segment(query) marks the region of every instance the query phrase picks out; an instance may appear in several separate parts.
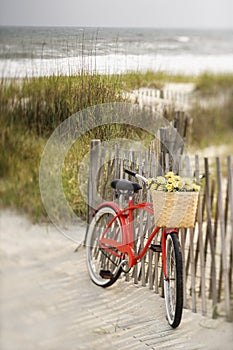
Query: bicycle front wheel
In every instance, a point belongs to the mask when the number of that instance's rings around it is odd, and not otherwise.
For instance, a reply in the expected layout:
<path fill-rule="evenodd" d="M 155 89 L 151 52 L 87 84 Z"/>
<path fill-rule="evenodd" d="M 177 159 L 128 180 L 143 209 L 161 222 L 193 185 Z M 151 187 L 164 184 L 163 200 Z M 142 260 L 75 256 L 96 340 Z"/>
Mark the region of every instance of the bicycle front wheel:
<path fill-rule="evenodd" d="M 122 242 L 122 227 L 120 219 L 116 218 L 112 223 L 110 227 L 106 231 L 106 229 L 111 221 L 117 214 L 114 208 L 107 206 L 102 206 L 96 213 L 90 224 L 87 236 L 86 245 L 86 250 L 87 266 L 90 277 L 93 282 L 97 285 L 103 287 L 107 287 L 111 285 L 118 279 L 120 275 L 122 270 L 120 266 L 122 259 L 121 253 L 112 247 L 107 247 L 110 249 L 105 249 L 100 246 L 99 242 L 102 237 L 108 238 L 113 240 L 117 242 Z"/>
<path fill-rule="evenodd" d="M 183 303 L 183 278 L 182 257 L 179 240 L 177 234 L 173 232 L 168 234 L 166 240 L 166 262 L 167 278 L 164 278 L 164 289 L 166 309 L 168 323 L 174 328 L 178 327 L 180 323 L 182 317 Z"/>

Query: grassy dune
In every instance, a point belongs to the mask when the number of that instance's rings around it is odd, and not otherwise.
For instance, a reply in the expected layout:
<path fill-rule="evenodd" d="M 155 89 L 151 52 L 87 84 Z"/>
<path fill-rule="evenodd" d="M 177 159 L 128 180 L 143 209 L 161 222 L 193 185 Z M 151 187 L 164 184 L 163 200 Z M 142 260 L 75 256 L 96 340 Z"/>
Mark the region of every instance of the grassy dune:
<path fill-rule="evenodd" d="M 76 112 L 97 104 L 112 102 L 121 102 L 125 100 L 123 91 L 143 87 L 161 88 L 167 82 L 193 82 L 196 87 L 196 94 L 205 98 L 215 97 L 224 94 L 233 94 L 233 75 L 216 75 L 204 74 L 198 77 L 170 76 L 161 72 L 157 73 L 149 72 L 144 74 L 136 72 L 122 75 L 97 75 L 81 74 L 77 76 L 56 76 L 16 80 L 1 80 L 0 85 L 0 197 L 0 205 L 14 207 L 27 213 L 36 220 L 43 219 L 46 215 L 41 201 L 38 183 L 38 172 L 42 151 L 47 140 L 55 128 L 64 120 Z M 67 197 L 77 214 L 85 218 L 86 207 L 83 202 L 74 180 L 82 157 L 88 151 L 91 138 L 110 139 L 117 135 L 140 140 L 147 136 L 141 131 L 134 128 L 128 130 L 125 136 L 125 127 L 112 128 L 102 127 L 83 136 L 69 153 L 65 163 L 63 181 Z M 197 105 L 191 113 L 193 118 L 192 131 L 192 140 L 195 145 L 206 145 L 232 139 L 233 123 L 233 98 L 227 100 L 224 106 L 205 108 Z M 77 154 L 77 147 L 83 154 Z"/>

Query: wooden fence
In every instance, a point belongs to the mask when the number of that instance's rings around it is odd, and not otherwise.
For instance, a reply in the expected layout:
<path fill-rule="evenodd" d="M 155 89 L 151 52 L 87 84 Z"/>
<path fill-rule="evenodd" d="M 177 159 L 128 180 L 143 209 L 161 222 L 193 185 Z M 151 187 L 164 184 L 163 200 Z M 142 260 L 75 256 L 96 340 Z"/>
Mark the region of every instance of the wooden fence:
<path fill-rule="evenodd" d="M 123 172 L 124 167 L 133 169 L 147 177 L 155 176 L 159 173 L 168 171 L 173 167 L 178 174 L 185 176 L 193 176 L 193 173 L 198 178 L 201 173 L 205 176 L 201 181 L 201 190 L 196 221 L 194 229 L 179 229 L 184 268 L 183 272 L 184 284 L 184 307 L 190 309 L 194 312 L 200 312 L 204 315 L 210 315 L 214 318 L 224 315 L 227 321 L 232 321 L 232 301 L 233 297 L 232 276 L 233 246 L 233 200 L 232 177 L 232 160 L 230 155 L 224 160 L 209 158 L 199 159 L 199 155 L 191 156 L 184 155 L 181 151 L 175 165 L 171 163 L 169 155 L 153 147 L 143 152 L 130 149 L 130 145 L 123 147 L 116 144 L 109 147 L 105 144 L 101 144 L 99 140 L 92 140 L 92 149 L 90 162 L 89 185 L 89 204 L 87 221 L 89 221 L 92 213 L 97 204 L 104 200 L 114 200 L 114 194 L 110 187 L 110 183 L 113 178 L 124 178 L 128 179 L 128 175 Z M 139 283 L 152 289 L 163 296 L 163 280 L 160 253 L 154 253 L 150 249 L 144 257 L 130 273 L 126 275 L 126 280 L 133 278 L 135 283 Z M 143 231 L 143 236 L 140 232 L 140 227 L 146 218 L 140 217 L 138 226 L 136 227 L 135 248 L 139 250 L 144 245 L 144 241 L 149 233 L 149 229 Z M 144 188 L 137 196 L 136 200 L 150 200 L 150 193 Z M 185 131 L 185 117 L 182 129 Z"/>
<path fill-rule="evenodd" d="M 164 88 L 165 89 L 145 88 L 140 88 L 136 90 L 130 92 L 126 92 L 126 96 L 134 103 L 137 103 L 142 106 L 148 105 L 146 106 L 156 105 L 157 111 L 161 106 L 161 109 L 170 105 L 175 106 L 180 109 L 187 110 L 190 106 L 190 102 L 193 97 L 193 84 L 186 84 L 185 92 L 183 86 L 177 90 L 178 84 L 176 84 L 176 89 Z"/>

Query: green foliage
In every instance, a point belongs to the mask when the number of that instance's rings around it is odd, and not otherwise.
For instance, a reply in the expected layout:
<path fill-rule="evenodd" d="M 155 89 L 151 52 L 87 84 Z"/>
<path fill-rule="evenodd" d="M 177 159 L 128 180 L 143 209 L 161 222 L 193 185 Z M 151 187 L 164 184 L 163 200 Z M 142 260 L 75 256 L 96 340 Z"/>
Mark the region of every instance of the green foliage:
<path fill-rule="evenodd" d="M 226 89 L 233 89 L 233 74 L 213 74 L 206 72 L 207 73 L 200 74 L 196 79 L 195 83 L 196 87 L 196 91 L 200 91 L 202 94 L 206 93 L 211 94 L 220 92 Z"/>
<path fill-rule="evenodd" d="M 210 145 L 219 145 L 226 144 L 230 141 L 232 145 L 233 121 L 233 103 L 231 99 L 222 109 L 222 105 L 221 107 L 213 106 L 208 108 L 204 108 L 198 105 L 196 105 L 190 113 L 193 115 L 192 132 L 192 142 L 193 144 L 202 148 L 206 147 Z"/>
<path fill-rule="evenodd" d="M 2 86 L 0 95 L 1 111 L 1 117 L 4 121 L 6 127 L 14 125 L 20 125 L 28 129 L 32 130 L 39 135 L 49 135 L 60 123 L 73 114 L 90 106 L 115 101 L 123 101 L 119 80 L 116 76 L 112 77 L 105 75 L 93 75 L 83 74 L 83 75 L 67 77 L 59 76 L 54 76 L 39 78 L 24 79 L 18 82 L 14 80 L 8 83 L 2 82 Z"/>
<path fill-rule="evenodd" d="M 122 86 L 124 88 L 127 90 L 133 89 L 137 89 L 141 87 L 144 87 L 160 89 L 163 88 L 164 84 L 167 82 L 181 83 L 184 82 L 193 82 L 194 78 L 190 76 L 191 77 L 178 74 L 174 75 L 169 74 L 162 71 L 152 72 L 154 71 L 148 71 L 144 73 L 140 72 L 129 72 L 121 76 Z"/>
<path fill-rule="evenodd" d="M 0 84 L 0 206 L 12 206 L 29 213 L 36 220 L 46 216 L 40 197 L 38 178 L 40 159 L 47 140 L 56 127 L 63 121 L 73 114 L 90 106 L 111 102 L 125 102 L 123 91 L 142 87 L 161 88 L 167 82 L 195 82 L 199 96 L 215 96 L 219 93 L 230 93 L 233 85 L 233 75 L 221 75 L 215 76 L 204 74 L 196 78 L 177 75 L 173 76 L 160 72 L 155 73 L 149 71 L 145 73 L 133 72 L 122 75 L 104 75 L 80 73 L 76 76 L 54 76 L 39 78 L 32 78 L 7 80 L 3 79 Z M 103 125 L 82 136 L 69 151 L 66 158 L 63 171 L 63 185 L 68 201 L 79 216 L 85 217 L 86 207 L 77 185 L 77 176 L 82 158 L 89 150 L 91 139 L 97 138 L 103 141 L 122 137 L 137 140 L 145 140 L 150 143 L 150 135 L 138 128 L 121 125 Z M 218 141 L 223 142 L 227 141 L 226 135 L 232 135 L 233 127 L 233 103 L 231 98 L 222 106 L 204 108 L 198 105 L 189 113 L 193 118 L 192 130 L 193 143 L 204 146 Z M 170 120 L 168 112 L 164 111 L 164 116 Z"/>
<path fill-rule="evenodd" d="M 0 177 L 1 189 L 0 187 L 1 206 L 13 206 L 29 213 L 35 218 L 39 218 L 45 214 L 40 196 L 39 185 L 39 165 L 44 146 L 48 138 L 58 125 L 73 114 L 90 106 L 110 102 L 117 102 L 124 101 L 120 84 L 119 77 L 115 77 L 104 75 L 89 75 L 84 73 L 77 76 L 55 76 L 17 80 L 6 80 L 2 79 L 0 93 Z M 89 137 L 87 143 L 82 149 L 89 147 Z"/>
<path fill-rule="evenodd" d="M 192 133 L 193 143 L 202 147 L 204 147 L 215 144 L 225 144 L 230 141 L 232 145 L 233 121 L 233 101 L 232 97 L 233 93 L 233 75 L 229 74 L 222 74 L 214 75 L 207 73 L 205 73 L 197 77 L 196 82 L 196 100 L 199 102 L 195 104 L 190 112 L 193 118 Z"/>
<path fill-rule="evenodd" d="M 0 202 L 1 206 L 15 207 L 27 213 L 36 220 L 39 218 L 45 217 L 45 212 L 41 202 L 39 187 L 38 177 L 40 156 L 42 153 L 45 142 L 41 137 L 37 137 L 28 130 L 12 129 L 8 128 L 0 131 L 1 140 L 0 147 L 0 185 Z"/>

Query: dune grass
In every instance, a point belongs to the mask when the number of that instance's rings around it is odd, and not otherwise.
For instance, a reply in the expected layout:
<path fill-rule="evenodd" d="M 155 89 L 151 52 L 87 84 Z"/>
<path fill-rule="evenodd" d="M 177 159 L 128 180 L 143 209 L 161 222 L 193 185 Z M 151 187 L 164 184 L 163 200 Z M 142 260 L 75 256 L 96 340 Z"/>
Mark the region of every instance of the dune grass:
<path fill-rule="evenodd" d="M 93 105 L 114 101 L 122 101 L 121 92 L 121 85 L 117 76 L 111 77 L 109 76 L 82 74 L 77 76 L 54 76 L 37 78 L 23 79 L 19 81 L 12 80 L 6 84 L 2 80 L 0 97 L 1 105 L 1 117 L 6 126 L 21 126 L 34 131 L 38 135 L 48 135 L 63 121 L 74 113 Z"/>
<path fill-rule="evenodd" d="M 195 81 L 196 91 L 199 91 L 202 95 L 205 93 L 211 94 L 215 94 L 220 92 L 224 92 L 224 91 L 229 89 L 233 92 L 233 74 L 220 73 L 218 74 L 212 74 L 207 72 L 201 74 L 195 78 L 194 83 Z"/>
<path fill-rule="evenodd" d="M 227 144 L 233 146 L 233 137 L 232 139 L 233 131 L 233 100 L 229 99 L 223 106 L 214 105 L 207 108 L 199 105 L 196 105 L 190 113 L 193 115 L 192 132 L 192 144 L 197 148 L 204 148 L 213 145 L 217 146 Z"/>
<path fill-rule="evenodd" d="M 81 74 L 83 75 L 72 77 L 54 76 L 48 77 L 6 81 L 1 80 L 0 101 L 0 114 L 1 118 L 0 139 L 1 152 L 0 153 L 0 201 L 1 206 L 8 206 L 15 207 L 28 213 L 36 220 L 46 215 L 41 202 L 38 180 L 38 174 L 41 155 L 47 140 L 56 127 L 63 121 L 74 113 L 87 107 L 93 105 L 115 101 L 124 101 L 120 84 L 117 76 L 113 77 L 107 76 Z"/>
<path fill-rule="evenodd" d="M 81 74 L 76 76 L 54 76 L 39 78 L 29 78 L 18 80 L 1 80 L 0 86 L 0 207 L 11 206 L 27 213 L 35 220 L 46 219 L 46 214 L 41 201 L 38 180 L 38 173 L 41 155 L 46 142 L 53 131 L 60 123 L 73 114 L 90 106 L 111 102 L 125 102 L 124 91 L 144 87 L 161 88 L 167 82 L 193 82 L 196 86 L 196 92 L 201 96 L 216 96 L 225 92 L 233 91 L 233 75 L 216 75 L 204 74 L 197 77 L 173 76 L 160 72 L 156 73 L 152 72 L 142 73 L 137 72 L 118 75 Z M 132 128 L 127 129 L 123 126 L 117 128 L 105 126 L 94 130 L 81 138 L 68 154 L 65 163 L 63 177 L 63 183 L 67 198 L 78 215 L 84 218 L 86 213 L 86 206 L 76 186 L 75 179 L 81 159 L 89 149 L 91 138 L 98 138 L 105 140 L 122 136 L 137 140 L 143 139 L 147 137 L 143 131 Z M 233 127 L 233 110 L 232 99 L 228 99 L 227 105 L 211 108 L 202 108 L 198 106 L 191 112 L 193 120 L 192 129 L 192 139 L 194 144 L 203 146 L 218 141 L 222 142 L 232 135 Z"/>
<path fill-rule="evenodd" d="M 233 74 L 218 74 L 214 75 L 209 73 L 204 73 L 196 78 L 195 85 L 196 103 L 194 104 L 190 113 L 193 119 L 192 132 L 192 139 L 194 144 L 201 147 L 201 148 L 212 145 L 233 144 L 232 134 L 233 132 Z"/>

